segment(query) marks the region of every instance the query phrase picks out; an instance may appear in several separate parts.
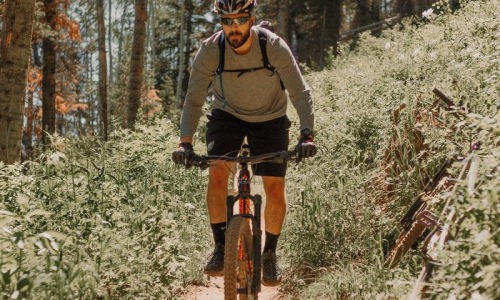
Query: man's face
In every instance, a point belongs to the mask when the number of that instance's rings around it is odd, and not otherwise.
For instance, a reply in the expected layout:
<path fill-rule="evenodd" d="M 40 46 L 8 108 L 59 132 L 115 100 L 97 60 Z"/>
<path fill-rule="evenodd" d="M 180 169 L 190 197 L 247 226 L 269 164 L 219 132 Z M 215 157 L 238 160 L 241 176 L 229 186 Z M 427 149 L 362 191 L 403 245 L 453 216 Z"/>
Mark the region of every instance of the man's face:
<path fill-rule="evenodd" d="M 248 39 L 250 35 L 250 29 L 254 21 L 254 18 L 245 13 L 237 14 L 225 15 L 221 17 L 221 22 L 222 28 L 227 39 L 232 48 L 236 49 L 242 46 Z"/>

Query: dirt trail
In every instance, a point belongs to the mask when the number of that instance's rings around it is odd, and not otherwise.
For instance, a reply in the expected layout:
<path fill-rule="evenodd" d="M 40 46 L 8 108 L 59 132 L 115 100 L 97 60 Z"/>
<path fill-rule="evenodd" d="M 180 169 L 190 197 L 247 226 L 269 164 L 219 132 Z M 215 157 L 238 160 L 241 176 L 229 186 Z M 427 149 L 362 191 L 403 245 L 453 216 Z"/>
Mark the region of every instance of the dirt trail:
<path fill-rule="evenodd" d="M 191 286 L 185 295 L 182 299 L 187 300 L 211 300 L 224 299 L 224 288 L 223 277 L 210 277 L 208 286 Z M 276 300 L 283 299 L 278 290 L 279 287 L 270 287 L 262 286 L 262 290 L 259 294 L 259 300 Z"/>
<path fill-rule="evenodd" d="M 209 279 L 207 286 L 192 286 L 188 287 L 182 299 L 185 300 L 213 300 L 224 299 L 224 284 L 223 277 L 205 277 Z M 259 294 L 259 300 L 280 300 L 285 298 L 279 293 L 279 286 L 273 287 L 267 287 L 262 285 L 261 291 Z M 252 180 L 252 194 L 256 193 L 263 195 L 262 182 L 260 177 L 254 177 Z M 265 223 L 263 217 L 262 220 L 263 244 L 265 240 Z M 265 197 L 263 197 L 263 203 L 262 207 L 265 207 Z"/>
<path fill-rule="evenodd" d="M 186 300 L 211 300 L 224 299 L 224 284 L 223 277 L 208 277 L 208 284 L 205 286 L 190 286 L 187 290 L 185 296 L 181 299 Z M 284 299 L 279 291 L 279 286 L 273 287 L 267 287 L 262 285 L 261 293 L 260 291 L 259 296 L 259 300 L 275 300 Z M 263 241 L 265 240 L 264 231 L 263 229 Z M 263 219 L 262 221 L 263 225 L 264 223 Z"/>

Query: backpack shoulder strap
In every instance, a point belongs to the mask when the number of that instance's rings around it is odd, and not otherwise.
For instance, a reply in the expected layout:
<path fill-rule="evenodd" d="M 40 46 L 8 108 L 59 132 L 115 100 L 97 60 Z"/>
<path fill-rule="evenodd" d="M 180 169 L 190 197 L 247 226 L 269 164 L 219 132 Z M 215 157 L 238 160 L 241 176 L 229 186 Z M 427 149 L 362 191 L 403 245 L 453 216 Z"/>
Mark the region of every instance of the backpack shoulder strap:
<path fill-rule="evenodd" d="M 267 36 L 262 27 L 258 26 L 256 26 L 258 34 L 259 42 L 259 44 L 263 60 L 264 68 L 268 69 L 274 73 L 274 69 L 275 69 L 270 63 L 267 54 Z"/>
<path fill-rule="evenodd" d="M 275 72 L 275 68 L 269 61 L 267 53 L 267 34 L 265 33 L 265 29 L 260 26 L 256 26 L 258 34 L 259 42 L 259 44 L 262 56 L 264 67 L 265 68 L 269 70 L 274 74 Z M 280 77 L 280 82 L 282 90 L 285 90 L 285 86 Z"/>
<path fill-rule="evenodd" d="M 218 67 L 216 71 L 216 74 L 222 74 L 222 73 L 224 70 L 225 51 L 225 37 L 224 32 L 221 32 L 221 33 L 218 44 L 219 48 L 219 63 Z"/>

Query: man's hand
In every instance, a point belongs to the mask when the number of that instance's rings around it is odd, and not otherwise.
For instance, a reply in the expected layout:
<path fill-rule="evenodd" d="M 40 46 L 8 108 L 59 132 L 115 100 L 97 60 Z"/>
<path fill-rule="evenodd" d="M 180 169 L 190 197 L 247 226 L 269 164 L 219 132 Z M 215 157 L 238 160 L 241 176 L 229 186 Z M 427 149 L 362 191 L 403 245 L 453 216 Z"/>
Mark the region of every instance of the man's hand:
<path fill-rule="evenodd" d="M 304 129 L 301 131 L 301 135 L 299 141 L 299 142 L 295 148 L 295 149 L 297 153 L 297 162 L 300 162 L 302 159 L 307 158 L 313 157 L 317 152 L 317 148 L 315 144 L 314 143 L 314 136 L 310 129 Z"/>
<path fill-rule="evenodd" d="M 187 167 L 188 167 L 192 166 L 190 164 L 194 155 L 194 152 L 192 144 L 187 142 L 182 142 L 184 143 L 180 143 L 178 148 L 172 153 L 172 160 L 177 164 L 182 164 Z"/>

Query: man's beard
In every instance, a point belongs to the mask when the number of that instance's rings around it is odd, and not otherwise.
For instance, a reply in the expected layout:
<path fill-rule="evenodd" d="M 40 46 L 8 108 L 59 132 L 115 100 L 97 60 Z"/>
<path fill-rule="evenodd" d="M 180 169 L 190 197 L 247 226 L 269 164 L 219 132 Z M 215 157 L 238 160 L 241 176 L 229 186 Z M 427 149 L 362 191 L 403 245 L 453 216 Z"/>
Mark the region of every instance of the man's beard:
<path fill-rule="evenodd" d="M 247 41 L 250 36 L 250 26 L 248 30 L 248 31 L 244 33 L 244 34 L 237 30 L 231 32 L 228 37 L 228 41 L 230 45 L 233 49 L 236 49 L 242 46 Z M 241 36 L 241 40 L 237 41 L 233 41 L 231 38 L 232 36 L 236 36 L 234 35 L 239 35 Z"/>

